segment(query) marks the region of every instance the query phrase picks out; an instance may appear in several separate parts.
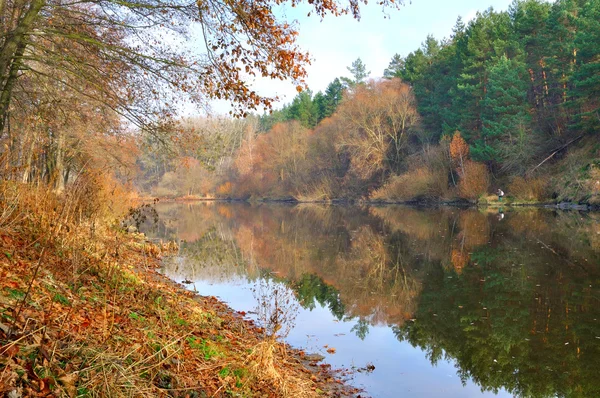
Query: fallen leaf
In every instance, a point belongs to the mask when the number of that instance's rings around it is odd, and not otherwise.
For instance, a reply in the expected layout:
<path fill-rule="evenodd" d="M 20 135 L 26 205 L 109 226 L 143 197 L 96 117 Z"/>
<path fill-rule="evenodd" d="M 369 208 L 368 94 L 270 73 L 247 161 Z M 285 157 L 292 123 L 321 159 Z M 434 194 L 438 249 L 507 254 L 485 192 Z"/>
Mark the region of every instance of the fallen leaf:
<path fill-rule="evenodd" d="M 71 397 L 75 397 L 77 394 L 77 389 L 75 385 L 76 382 L 78 378 L 76 374 L 71 374 L 60 377 L 58 380 L 66 391 L 70 398 Z"/>
<path fill-rule="evenodd" d="M 0 354 L 5 355 L 9 357 L 12 357 L 16 355 L 19 351 L 19 347 L 15 344 L 10 344 L 12 345 L 8 345 L 1 347 L 0 348 Z"/>
<path fill-rule="evenodd" d="M 50 387 L 52 383 L 52 379 L 50 378 L 43 378 L 45 379 L 40 379 L 39 383 L 40 394 L 44 394 L 42 396 L 48 395 L 52 392 L 51 391 Z"/>
<path fill-rule="evenodd" d="M 10 328 L 9 326 L 2 323 L 0 323 L 0 330 L 1 330 L 6 334 L 8 334 L 8 332 Z"/>

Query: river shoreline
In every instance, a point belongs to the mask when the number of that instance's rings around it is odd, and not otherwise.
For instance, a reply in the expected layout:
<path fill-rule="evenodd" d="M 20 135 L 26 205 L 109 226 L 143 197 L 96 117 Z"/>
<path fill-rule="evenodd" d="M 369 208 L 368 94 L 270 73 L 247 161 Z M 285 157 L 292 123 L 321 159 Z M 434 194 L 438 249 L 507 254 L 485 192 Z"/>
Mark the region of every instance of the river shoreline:
<path fill-rule="evenodd" d="M 152 202 L 158 199 L 161 202 L 187 203 L 202 202 L 243 203 L 278 203 L 294 205 L 299 204 L 345 205 L 387 206 L 392 205 L 398 205 L 414 207 L 433 208 L 443 206 L 447 207 L 466 208 L 508 208 L 512 207 L 519 208 L 543 208 L 561 210 L 590 211 L 600 211 L 600 205 L 596 204 L 564 202 L 529 202 L 506 200 L 502 202 L 496 201 L 486 203 L 466 200 L 462 199 L 446 201 L 422 200 L 400 201 L 384 201 L 380 200 L 376 201 L 363 200 L 341 199 L 307 201 L 299 200 L 295 198 L 268 198 L 254 199 L 232 198 L 214 198 L 188 197 L 158 198 L 142 197 L 139 201 L 146 202 Z"/>
<path fill-rule="evenodd" d="M 264 333 L 263 329 L 216 298 L 195 294 L 158 272 L 162 256 L 173 255 L 176 248 L 173 244 L 151 244 L 143 234 L 127 234 L 108 228 L 97 232 L 92 240 L 77 234 L 82 244 L 53 241 L 38 245 L 32 244 L 29 234 L 0 234 L 4 254 L 0 260 L 0 393 L 21 397 L 48 394 L 59 396 L 132 396 L 138 394 L 146 396 L 229 396 L 233 394 L 269 396 L 355 396 L 359 391 L 341 381 L 342 374 L 309 360 L 310 356 Z"/>

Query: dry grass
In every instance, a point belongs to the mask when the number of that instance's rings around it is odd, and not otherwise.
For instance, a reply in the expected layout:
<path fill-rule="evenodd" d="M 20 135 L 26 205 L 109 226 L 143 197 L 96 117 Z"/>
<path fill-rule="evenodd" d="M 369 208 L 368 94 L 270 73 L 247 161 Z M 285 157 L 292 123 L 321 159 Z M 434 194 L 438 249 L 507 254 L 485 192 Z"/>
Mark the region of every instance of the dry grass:
<path fill-rule="evenodd" d="M 288 357 L 284 347 L 279 344 L 273 339 L 266 339 L 255 345 L 247 361 L 252 372 L 261 382 L 270 384 L 275 386 L 281 397 L 289 397 L 310 398 L 319 396 L 319 394 L 311 388 L 311 383 L 305 379 L 290 374 L 286 374 L 278 365 L 279 359 Z"/>
<path fill-rule="evenodd" d="M 329 201 L 335 197 L 336 187 L 335 189 L 336 183 L 329 177 L 323 177 L 319 182 L 313 183 L 308 186 L 304 188 L 295 195 L 296 199 L 302 202 L 312 202 Z"/>
<path fill-rule="evenodd" d="M 437 198 L 444 197 L 447 191 L 447 176 L 441 171 L 434 171 L 426 167 L 419 167 L 404 174 L 391 177 L 389 181 L 382 187 L 374 191 L 370 197 L 372 200 L 395 201 L 407 201 L 419 198 Z"/>
<path fill-rule="evenodd" d="M 547 183 L 543 178 L 530 178 L 526 179 L 520 176 L 513 178 L 508 187 L 508 194 L 519 200 L 532 201 L 540 201 L 547 200 L 549 196 L 549 191 Z"/>
<path fill-rule="evenodd" d="M 101 189 L 96 196 L 91 194 L 99 185 L 73 186 L 65 196 L 57 196 L 49 189 L 5 182 L 0 184 L 1 204 L 0 242 L 4 245 L 0 263 L 0 395 L 13 391 L 24 396 L 66 396 L 115 397 L 208 395 L 313 396 L 319 385 L 294 359 L 280 342 L 274 341 L 266 343 L 256 327 L 234 315 L 230 309 L 213 298 L 199 298 L 161 278 L 152 271 L 158 265 L 157 255 L 176 248 L 168 244 L 152 245 L 145 243 L 141 234 L 126 234 L 120 230 L 106 198 L 111 193 Z"/>

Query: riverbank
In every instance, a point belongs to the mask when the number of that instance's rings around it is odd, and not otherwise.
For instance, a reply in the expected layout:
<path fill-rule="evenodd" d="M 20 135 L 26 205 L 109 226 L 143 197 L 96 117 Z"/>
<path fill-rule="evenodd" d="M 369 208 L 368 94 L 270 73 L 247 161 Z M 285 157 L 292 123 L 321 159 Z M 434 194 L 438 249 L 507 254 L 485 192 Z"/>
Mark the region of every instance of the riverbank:
<path fill-rule="evenodd" d="M 488 197 L 475 201 L 470 201 L 465 199 L 447 200 L 420 200 L 398 201 L 372 200 L 352 200 L 344 198 L 312 201 L 300 200 L 292 197 L 286 198 L 261 198 L 257 199 L 233 198 L 214 198 L 192 197 L 188 196 L 186 197 L 158 198 L 162 202 L 188 203 L 199 202 L 219 202 L 242 203 L 272 203 L 305 204 L 348 205 L 367 205 L 372 206 L 403 205 L 417 207 L 428 207 L 445 206 L 462 208 L 475 207 L 482 208 L 529 207 L 552 208 L 562 210 L 600 211 L 600 204 L 566 202 L 566 201 L 557 202 L 547 201 L 524 201 L 508 197 L 505 198 L 501 201 Z M 153 202 L 156 198 L 145 197 L 141 201 L 148 202 Z"/>
<path fill-rule="evenodd" d="M 1 257 L 0 262 L 0 394 L 13 397 L 30 396 L 175 396 L 179 397 L 230 396 L 346 396 L 355 393 L 324 366 L 308 366 L 302 351 L 293 349 L 269 336 L 262 329 L 215 298 L 195 295 L 157 273 L 160 257 L 177 248 L 170 244 L 151 244 L 140 234 L 126 234 L 113 224 L 83 217 L 63 217 L 78 207 L 71 202 L 59 200 L 46 191 L 42 196 L 24 202 L 22 190 L 8 201 L 4 190 L 4 204 L 0 226 Z"/>

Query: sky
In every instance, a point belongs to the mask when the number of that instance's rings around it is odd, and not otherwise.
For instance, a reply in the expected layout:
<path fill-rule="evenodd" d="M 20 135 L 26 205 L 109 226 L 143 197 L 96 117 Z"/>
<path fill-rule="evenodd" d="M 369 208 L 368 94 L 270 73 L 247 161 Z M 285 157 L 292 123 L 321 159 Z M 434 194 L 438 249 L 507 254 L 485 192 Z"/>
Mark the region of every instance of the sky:
<path fill-rule="evenodd" d="M 298 44 L 311 55 L 312 63 L 308 67 L 307 85 L 313 92 L 324 91 L 328 84 L 337 77 L 350 75 L 346 68 L 359 57 L 371 72 L 370 78 L 377 78 L 382 76 L 393 55 L 397 53 L 404 56 L 418 48 L 430 33 L 438 40 L 450 36 L 458 16 L 462 16 L 465 23 L 474 18 L 477 11 L 483 11 L 491 7 L 498 11 L 507 10 L 513 0 L 411 0 L 407 0 L 400 10 L 389 9 L 382 11 L 381 6 L 370 4 L 361 8 L 361 20 L 357 21 L 349 16 L 336 17 L 328 16 L 322 20 L 317 16 L 306 17 L 310 8 L 305 5 L 294 8 L 284 4 L 274 12 L 289 21 L 296 21 L 299 29 Z M 297 93 L 294 85 L 290 82 L 273 81 L 266 79 L 257 79 L 252 86 L 261 94 L 271 96 L 279 96 L 282 100 L 274 106 L 278 108 L 291 101 Z M 215 102 L 212 106 L 215 113 L 226 114 L 230 108 L 223 102 Z"/>

